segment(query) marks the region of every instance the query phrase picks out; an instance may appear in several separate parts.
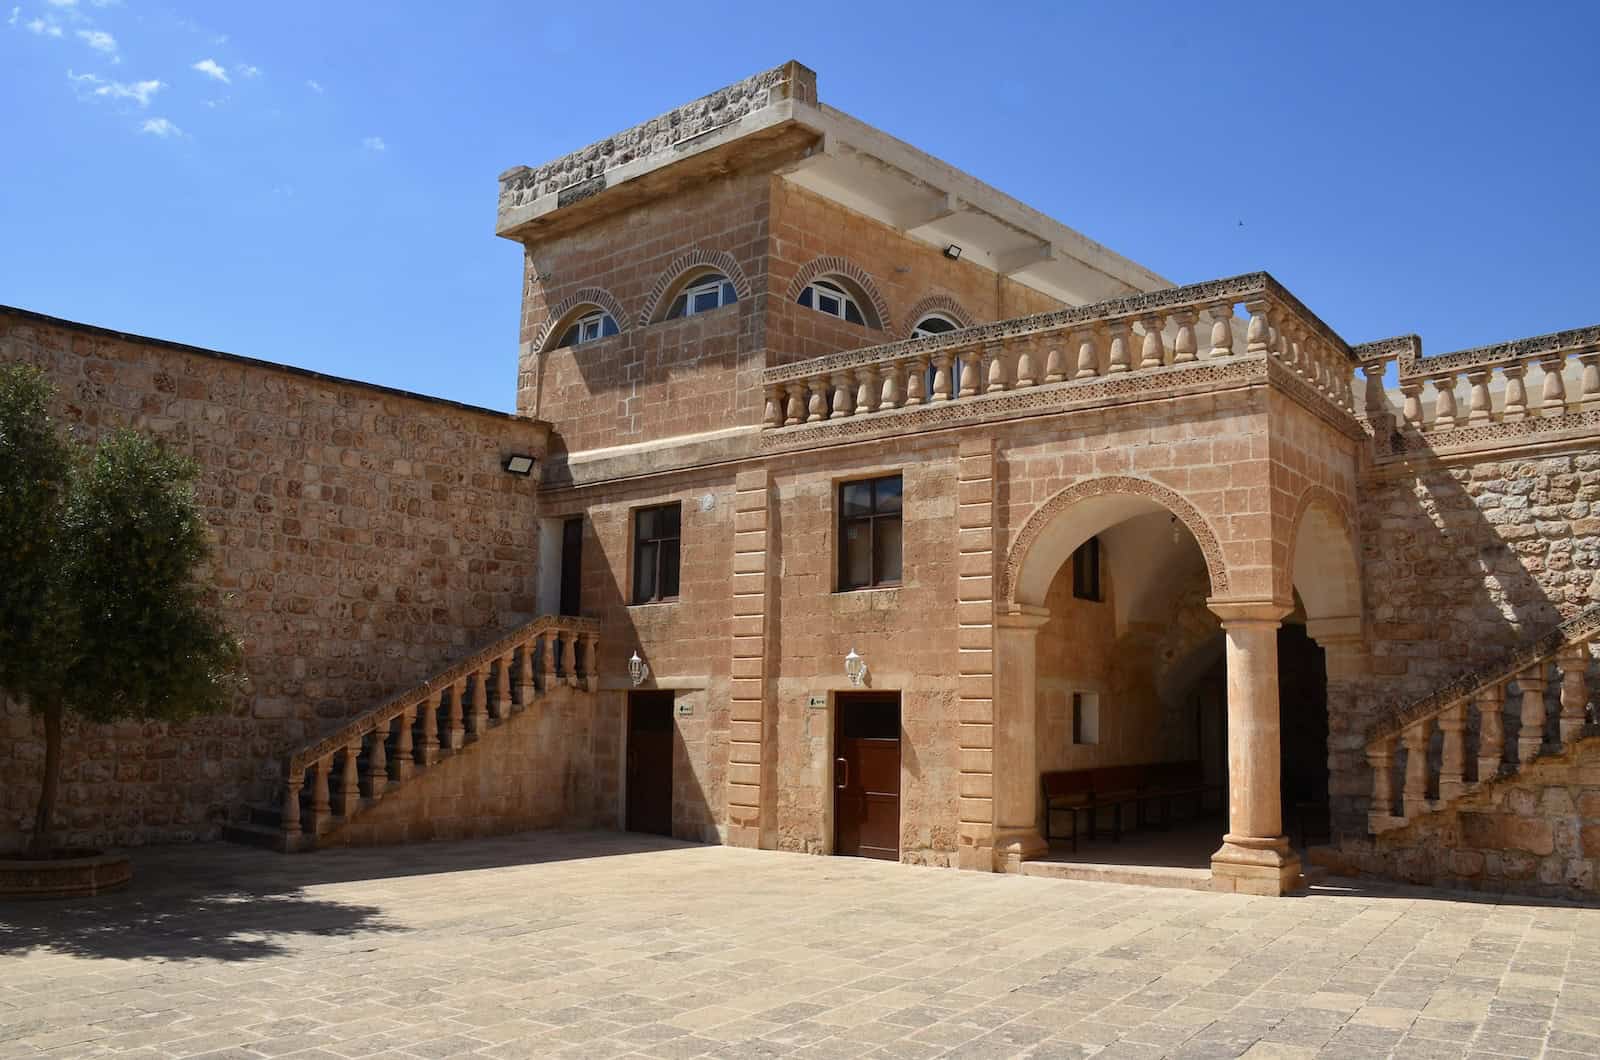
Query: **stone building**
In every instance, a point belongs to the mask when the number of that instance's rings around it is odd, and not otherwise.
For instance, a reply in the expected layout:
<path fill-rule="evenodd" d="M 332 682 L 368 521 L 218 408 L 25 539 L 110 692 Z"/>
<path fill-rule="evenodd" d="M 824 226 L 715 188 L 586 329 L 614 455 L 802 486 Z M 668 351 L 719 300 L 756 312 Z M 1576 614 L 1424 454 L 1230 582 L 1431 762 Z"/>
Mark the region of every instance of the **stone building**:
<path fill-rule="evenodd" d="M 232 835 L 285 848 L 462 836 L 557 824 L 652 830 L 700 841 L 995 871 L 1031 871 L 1108 842 L 1100 833 L 1195 815 L 1212 852 L 1198 885 L 1273 895 L 1300 885 L 1302 846 L 1334 870 L 1540 894 L 1595 894 L 1600 863 L 1600 747 L 1589 706 L 1592 581 L 1600 570 L 1600 327 L 1424 358 L 1415 335 L 1352 346 L 1265 272 L 1180 287 L 953 168 L 820 102 L 814 73 L 789 62 L 547 164 L 501 174 L 497 231 L 526 249 L 515 417 L 9 310 L 0 311 L 0 357 L 45 363 L 62 381 L 64 414 L 87 431 L 129 422 L 197 455 L 219 548 L 213 578 L 249 650 L 252 688 L 233 716 L 183 724 L 79 729 L 64 797 L 68 829 L 79 841 L 131 843 Z M 21 843 L 40 751 L 31 721 L 8 707 L 0 843 Z"/>

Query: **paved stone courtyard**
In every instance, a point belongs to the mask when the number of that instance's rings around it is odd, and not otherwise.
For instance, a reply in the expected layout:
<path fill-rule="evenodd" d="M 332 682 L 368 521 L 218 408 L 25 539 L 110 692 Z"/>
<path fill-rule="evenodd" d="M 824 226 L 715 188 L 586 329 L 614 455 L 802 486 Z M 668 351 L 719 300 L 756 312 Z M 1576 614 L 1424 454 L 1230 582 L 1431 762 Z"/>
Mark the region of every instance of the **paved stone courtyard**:
<path fill-rule="evenodd" d="M 628 835 L 539 833 L 497 840 L 286 857 L 225 844 L 140 850 L 132 889 L 97 901 L 0 906 L 0 1057 L 320 1057 L 742 1057 L 1234 1057 L 1593 1057 L 1600 1054 L 1600 909 L 1466 900 L 1397 889 L 1321 888 L 1308 897 L 1267 899 L 980 874 L 682 844 Z"/>

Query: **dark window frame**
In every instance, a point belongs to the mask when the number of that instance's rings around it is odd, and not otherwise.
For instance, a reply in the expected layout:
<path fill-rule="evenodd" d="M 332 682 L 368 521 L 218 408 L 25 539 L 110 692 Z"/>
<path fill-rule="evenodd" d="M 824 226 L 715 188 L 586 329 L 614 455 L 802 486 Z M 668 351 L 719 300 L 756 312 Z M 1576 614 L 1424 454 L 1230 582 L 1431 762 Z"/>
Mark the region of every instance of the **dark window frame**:
<path fill-rule="evenodd" d="M 633 575 L 630 596 L 632 606 L 676 601 L 681 587 L 681 573 L 682 503 L 675 501 L 636 509 L 632 514 L 631 554 Z M 653 536 L 644 537 L 646 517 L 669 511 L 673 513 L 674 531 L 670 534 L 658 531 Z M 668 571 L 671 575 L 671 592 L 665 591 Z M 646 566 L 651 567 L 648 580 L 643 575 Z M 672 563 L 665 562 L 670 546 Z M 648 584 L 650 595 L 643 595 Z"/>
<path fill-rule="evenodd" d="M 583 530 L 584 517 L 580 514 L 566 517 L 562 521 L 561 558 L 561 574 L 558 610 L 561 616 L 577 616 L 581 614 Z"/>
<path fill-rule="evenodd" d="M 850 592 L 903 586 L 904 569 L 903 541 L 904 523 L 903 474 L 896 472 L 865 479 L 854 479 L 837 483 L 835 495 L 837 507 L 836 527 L 838 535 L 837 560 L 837 592 Z M 878 539 L 879 523 L 897 522 L 901 536 L 900 568 L 891 579 L 878 570 L 879 558 Z M 869 580 L 860 584 L 853 584 L 850 577 L 849 531 L 855 525 L 864 525 L 868 531 L 866 546 L 869 558 Z M 867 484 L 872 488 L 871 510 L 865 515 L 848 515 L 845 506 L 845 490 Z M 890 481 L 897 483 L 899 503 L 893 511 L 879 511 L 878 484 Z"/>
<path fill-rule="evenodd" d="M 1073 598 L 1103 603 L 1102 560 L 1099 540 L 1096 535 L 1084 542 L 1072 555 L 1073 573 Z"/>

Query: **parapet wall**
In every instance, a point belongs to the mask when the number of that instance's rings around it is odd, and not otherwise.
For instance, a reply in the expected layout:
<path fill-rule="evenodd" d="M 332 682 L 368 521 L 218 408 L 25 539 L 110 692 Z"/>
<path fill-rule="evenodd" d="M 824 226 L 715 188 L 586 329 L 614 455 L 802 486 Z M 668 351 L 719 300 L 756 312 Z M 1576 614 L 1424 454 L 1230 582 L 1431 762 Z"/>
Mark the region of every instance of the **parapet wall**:
<path fill-rule="evenodd" d="M 231 714 L 188 722 L 91 726 L 69 723 L 58 825 L 67 845 L 120 845 L 213 838 L 231 810 L 272 794 L 282 755 L 533 616 L 537 538 L 533 480 L 505 474 L 500 461 L 510 451 L 542 453 L 545 427 L 496 412 L 0 308 L 0 362 L 22 361 L 45 367 L 59 387 L 58 415 L 85 440 L 122 424 L 151 432 L 201 464 L 199 498 L 216 543 L 212 569 L 204 577 L 218 588 L 220 610 L 245 642 L 250 688 Z M 0 755 L 0 851 L 19 847 L 31 828 L 43 754 L 42 730 L 19 704 L 6 703 Z"/>

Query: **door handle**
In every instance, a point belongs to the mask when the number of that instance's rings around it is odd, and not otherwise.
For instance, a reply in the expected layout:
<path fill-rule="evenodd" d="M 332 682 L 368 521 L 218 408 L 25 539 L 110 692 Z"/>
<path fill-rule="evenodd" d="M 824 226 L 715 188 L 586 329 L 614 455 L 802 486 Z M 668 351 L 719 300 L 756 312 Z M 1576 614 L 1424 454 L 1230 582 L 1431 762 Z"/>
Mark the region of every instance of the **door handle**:
<path fill-rule="evenodd" d="M 848 787 L 849 773 L 849 764 L 847 759 L 841 757 L 835 759 L 837 780 L 836 781 L 836 789 L 843 790 Z"/>

